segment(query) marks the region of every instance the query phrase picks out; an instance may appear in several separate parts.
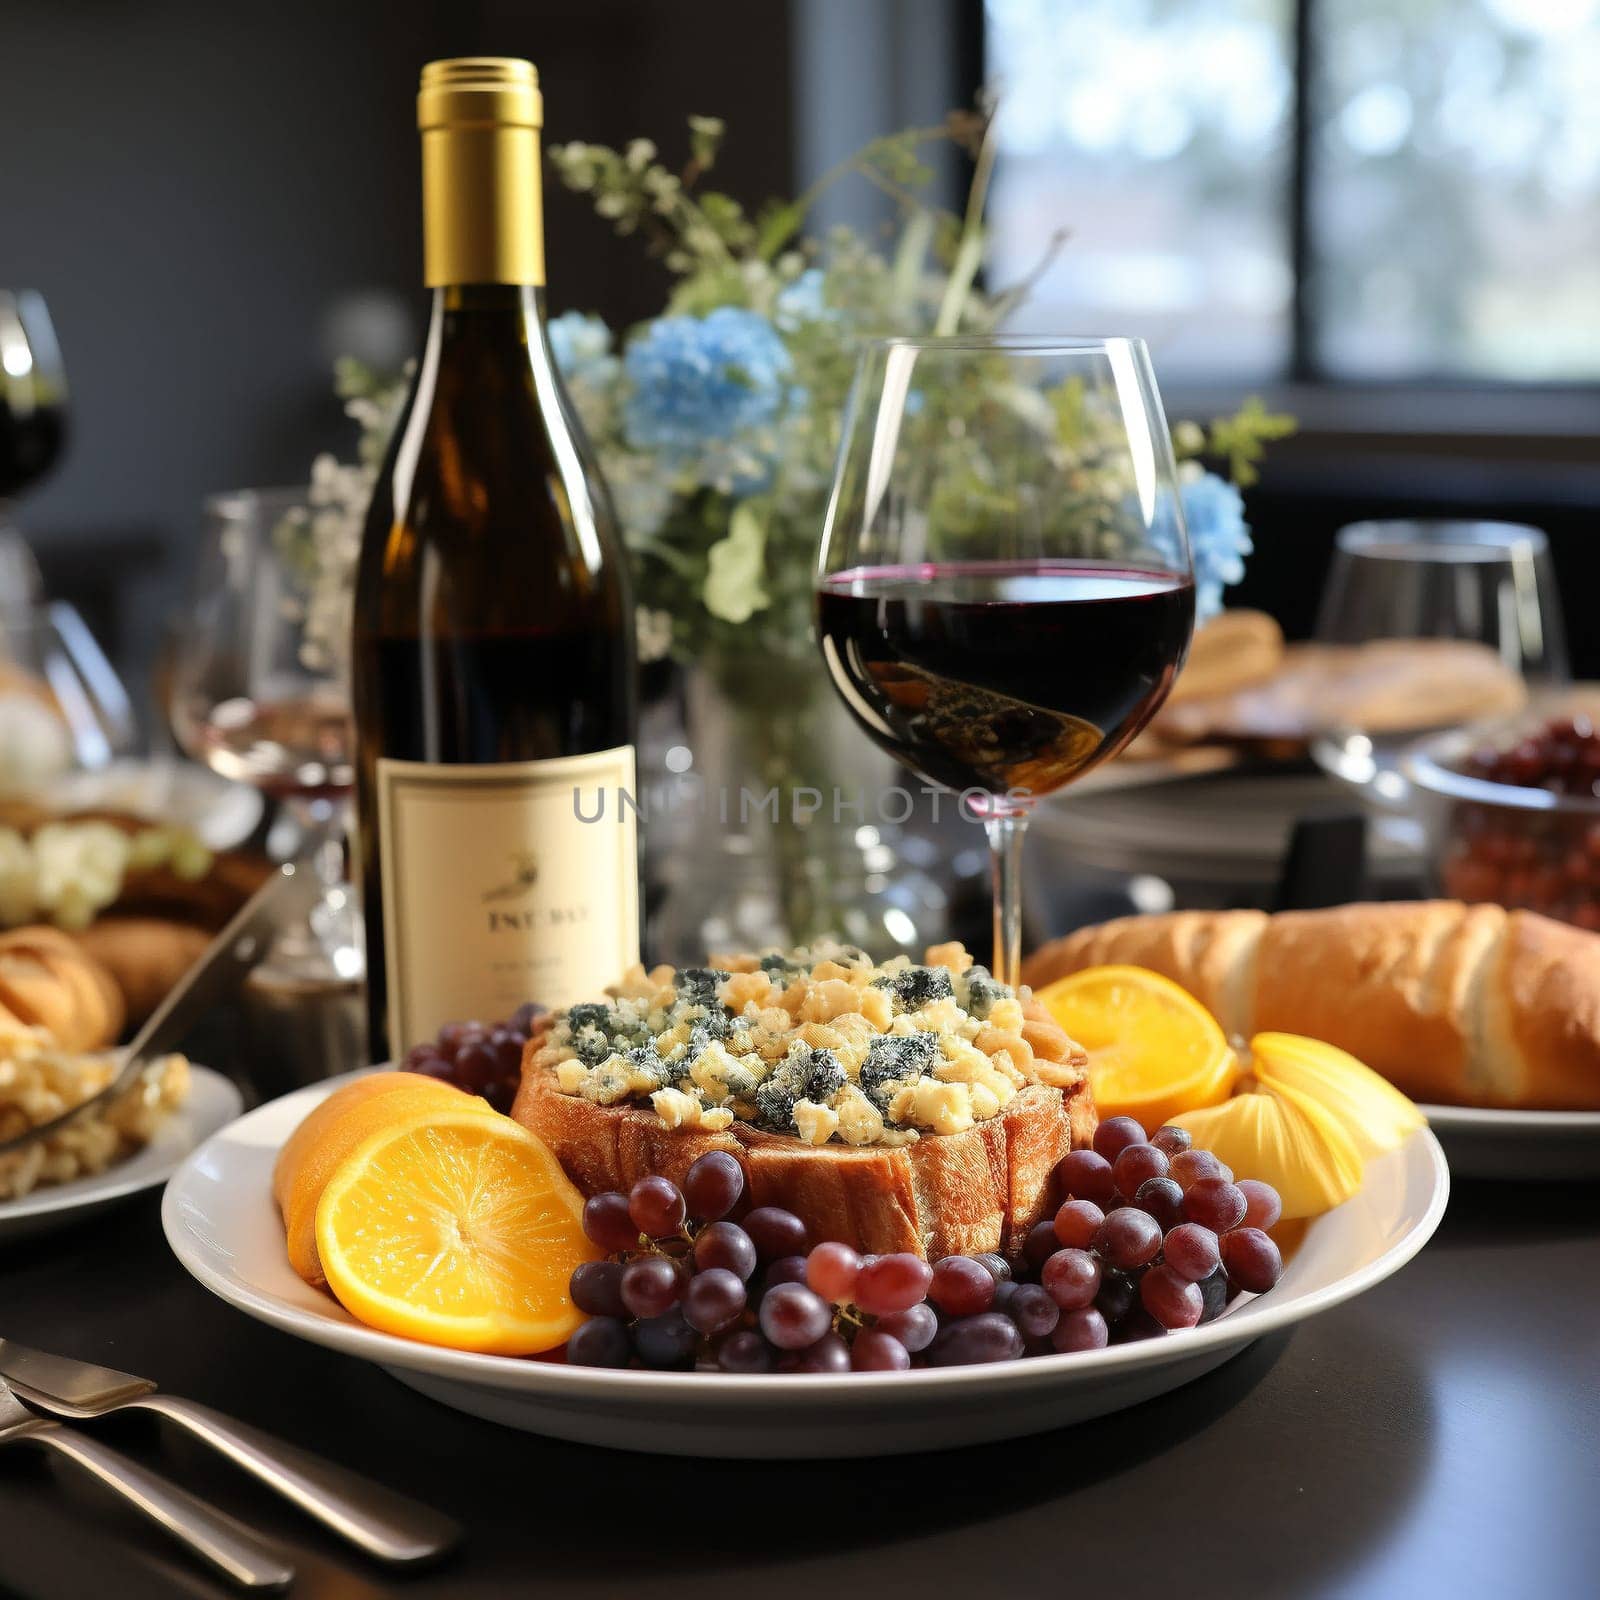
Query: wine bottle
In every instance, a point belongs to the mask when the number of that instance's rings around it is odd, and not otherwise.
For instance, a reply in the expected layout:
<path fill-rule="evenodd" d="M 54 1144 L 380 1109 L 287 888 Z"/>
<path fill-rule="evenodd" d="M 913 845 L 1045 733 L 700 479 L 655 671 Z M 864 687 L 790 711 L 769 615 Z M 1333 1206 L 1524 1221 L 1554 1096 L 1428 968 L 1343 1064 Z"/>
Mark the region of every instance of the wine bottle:
<path fill-rule="evenodd" d="M 426 342 L 367 515 L 355 594 L 352 690 L 357 732 L 357 863 L 365 912 L 372 1058 L 397 1057 L 449 1020 L 503 1018 L 528 999 L 559 1006 L 610 982 L 639 955 L 634 788 L 635 693 L 632 614 L 615 516 L 555 367 L 546 333 L 539 145 L 543 105 L 534 66 L 523 60 L 470 57 L 425 65 L 418 102 L 422 147 L 425 281 L 433 296 Z"/>

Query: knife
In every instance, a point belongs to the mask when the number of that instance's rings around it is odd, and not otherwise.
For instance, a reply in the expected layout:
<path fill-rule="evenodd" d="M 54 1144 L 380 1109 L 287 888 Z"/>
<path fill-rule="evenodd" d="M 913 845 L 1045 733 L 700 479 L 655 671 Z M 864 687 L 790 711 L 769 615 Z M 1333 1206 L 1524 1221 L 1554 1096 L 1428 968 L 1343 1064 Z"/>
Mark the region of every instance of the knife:
<path fill-rule="evenodd" d="M 154 1412 L 210 1445 L 370 1555 L 391 1563 L 415 1563 L 442 1553 L 459 1538 L 459 1526 L 430 1507 L 198 1403 L 157 1393 L 155 1382 L 113 1369 L 39 1351 L 0 1337 L 0 1382 L 7 1381 L 28 1404 L 71 1420 L 85 1420 L 128 1408 Z"/>
<path fill-rule="evenodd" d="M 254 1589 L 283 1589 L 293 1580 L 295 1570 L 274 1551 L 238 1523 L 157 1474 L 95 1440 L 64 1428 L 60 1422 L 38 1416 L 25 1409 L 0 1379 L 0 1447 L 28 1441 L 72 1459 L 143 1512 L 192 1551 L 238 1585 Z"/>
<path fill-rule="evenodd" d="M 219 1001 L 231 995 L 268 948 L 274 934 L 298 916 L 308 916 L 320 888 L 315 872 L 308 867 L 288 864 L 281 867 L 256 892 L 158 1006 L 125 1049 L 119 1070 L 103 1089 L 59 1115 L 0 1142 L 2 1156 L 54 1132 L 96 1106 L 130 1088 L 153 1059 L 172 1050 Z"/>

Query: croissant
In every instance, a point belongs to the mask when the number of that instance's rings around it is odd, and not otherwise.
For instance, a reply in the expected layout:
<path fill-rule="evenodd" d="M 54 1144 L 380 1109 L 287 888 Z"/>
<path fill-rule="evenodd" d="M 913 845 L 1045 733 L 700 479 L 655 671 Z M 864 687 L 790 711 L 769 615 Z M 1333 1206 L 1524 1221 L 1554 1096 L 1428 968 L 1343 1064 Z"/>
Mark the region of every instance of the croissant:
<path fill-rule="evenodd" d="M 68 935 L 49 926 L 30 926 L 0 934 L 0 1027 L 43 1027 L 61 1049 L 71 1052 L 91 1051 L 112 1044 L 120 1034 L 126 1018 L 121 991 L 109 972 Z"/>

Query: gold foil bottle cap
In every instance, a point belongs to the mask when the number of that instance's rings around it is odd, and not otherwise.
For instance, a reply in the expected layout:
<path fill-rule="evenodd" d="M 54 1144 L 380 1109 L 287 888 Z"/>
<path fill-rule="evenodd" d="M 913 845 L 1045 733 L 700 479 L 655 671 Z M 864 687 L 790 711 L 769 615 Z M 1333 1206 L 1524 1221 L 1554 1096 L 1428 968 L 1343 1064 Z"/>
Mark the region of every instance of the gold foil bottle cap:
<path fill-rule="evenodd" d="M 423 67 L 418 98 L 418 126 L 422 130 L 483 125 L 542 127 L 543 108 L 537 71 L 531 62 L 518 58 L 490 57 L 463 57 L 430 62 Z"/>
<path fill-rule="evenodd" d="M 430 286 L 494 283 L 539 285 L 544 278 L 539 153 L 543 106 L 535 66 L 520 58 L 466 57 L 431 62 L 423 67 L 417 105 L 422 141 L 424 221 L 424 282 Z"/>

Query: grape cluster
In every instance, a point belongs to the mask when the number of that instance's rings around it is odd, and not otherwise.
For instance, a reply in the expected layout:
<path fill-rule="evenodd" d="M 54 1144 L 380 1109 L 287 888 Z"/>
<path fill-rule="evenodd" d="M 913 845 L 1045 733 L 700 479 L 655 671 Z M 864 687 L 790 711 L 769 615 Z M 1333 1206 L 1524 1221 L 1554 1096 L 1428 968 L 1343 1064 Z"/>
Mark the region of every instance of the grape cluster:
<path fill-rule="evenodd" d="M 440 1028 L 434 1041 L 413 1046 L 401 1063 L 402 1069 L 435 1078 L 483 1098 L 498 1112 L 509 1113 L 519 1086 L 524 1045 L 536 1030 L 540 1018 L 547 1016 L 547 1008 L 529 1001 L 503 1022 L 489 1024 L 473 1021 L 447 1023 Z"/>
<path fill-rule="evenodd" d="M 1282 1271 L 1281 1254 L 1268 1231 L 1281 1217 L 1281 1200 L 1271 1185 L 1251 1179 L 1239 1179 L 1211 1152 L 1195 1148 L 1187 1130 L 1167 1125 L 1149 1139 L 1136 1119 L 1116 1116 L 1098 1125 L 1092 1148 L 1072 1151 L 1056 1167 L 1063 1201 L 1053 1219 L 1037 1224 L 1025 1241 L 1023 1254 L 1063 1312 L 1049 1334 L 1054 1350 L 1087 1349 L 1189 1327 L 1213 1320 L 1238 1292 L 1263 1293 L 1275 1285 Z"/>
<path fill-rule="evenodd" d="M 589 1317 L 567 1344 L 568 1362 L 581 1365 L 721 1370 L 734 1373 L 884 1371 L 993 1362 L 1035 1354 L 1093 1349 L 1211 1321 L 1238 1292 L 1263 1293 L 1277 1282 L 1283 1263 L 1268 1230 L 1282 1214 L 1278 1194 L 1268 1185 L 1234 1175 L 1179 1127 L 1164 1127 L 1149 1141 L 1135 1120 L 1119 1116 L 1100 1125 L 1092 1149 L 1070 1152 L 1056 1168 L 1065 1197 L 1054 1217 L 1035 1226 L 1018 1256 L 952 1255 L 930 1264 L 914 1254 L 863 1255 L 837 1240 L 810 1244 L 804 1222 L 788 1210 L 761 1206 L 729 1221 L 744 1194 L 744 1172 L 731 1154 L 711 1151 L 690 1166 L 681 1188 L 662 1176 L 643 1176 L 629 1192 L 597 1193 L 584 1206 L 583 1229 L 609 1258 L 577 1267 L 569 1283 L 573 1303 Z"/>

